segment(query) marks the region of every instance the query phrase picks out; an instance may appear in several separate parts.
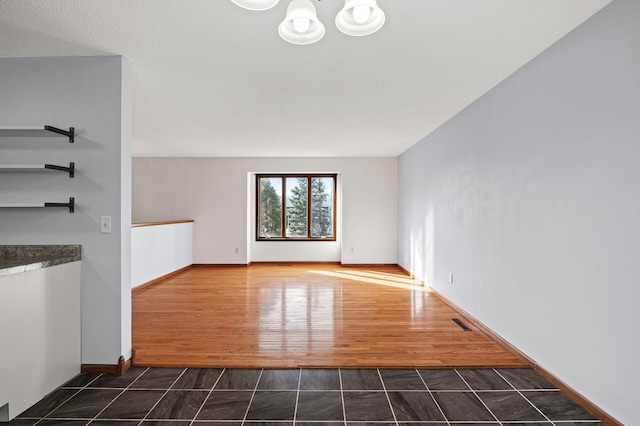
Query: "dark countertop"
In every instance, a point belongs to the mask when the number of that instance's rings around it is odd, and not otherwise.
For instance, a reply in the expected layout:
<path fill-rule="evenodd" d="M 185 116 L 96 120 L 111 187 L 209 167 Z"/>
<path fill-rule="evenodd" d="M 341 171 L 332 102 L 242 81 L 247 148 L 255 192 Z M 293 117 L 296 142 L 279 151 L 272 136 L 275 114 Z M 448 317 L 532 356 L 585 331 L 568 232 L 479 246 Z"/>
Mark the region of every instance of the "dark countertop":
<path fill-rule="evenodd" d="M 81 245 L 0 245 L 0 277 L 4 276 L 48 267 L 81 260 Z"/>

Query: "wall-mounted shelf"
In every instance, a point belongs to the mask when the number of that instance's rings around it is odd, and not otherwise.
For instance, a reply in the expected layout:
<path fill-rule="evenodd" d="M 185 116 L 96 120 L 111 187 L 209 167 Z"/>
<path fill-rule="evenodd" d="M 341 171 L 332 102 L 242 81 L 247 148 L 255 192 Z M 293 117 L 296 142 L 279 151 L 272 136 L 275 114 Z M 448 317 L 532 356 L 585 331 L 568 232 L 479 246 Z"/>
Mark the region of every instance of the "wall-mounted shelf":
<path fill-rule="evenodd" d="M 75 201 L 74 197 L 70 197 L 68 203 L 55 203 L 51 202 L 37 203 L 0 203 L 0 208 L 40 208 L 59 207 L 68 208 L 70 213 L 74 213 L 75 209 Z"/>
<path fill-rule="evenodd" d="M 75 163 L 71 161 L 68 167 L 64 166 L 60 166 L 51 164 L 30 164 L 26 165 L 0 164 L 0 172 L 7 171 L 48 171 L 46 170 L 60 171 L 68 173 L 70 178 L 74 178 L 75 168 Z"/>
<path fill-rule="evenodd" d="M 69 143 L 74 143 L 75 130 L 72 126 L 67 130 L 62 129 L 52 126 L 46 125 L 42 127 L 0 127 L 0 137 L 18 138 L 63 136 L 68 138 Z M 75 169 L 75 163 L 71 162 L 68 167 L 51 164 L 0 164 L 0 172 L 7 171 L 42 171 L 46 170 L 61 171 L 69 174 L 70 179 L 74 177 Z M 68 208 L 70 213 L 74 213 L 75 209 L 75 201 L 74 197 L 70 197 L 68 202 L 60 203 L 51 202 L 35 203 L 0 203 L 0 208 Z"/>
<path fill-rule="evenodd" d="M 53 126 L 46 125 L 43 127 L 0 127 L 0 137 L 50 137 L 58 135 L 64 136 L 68 138 L 70 143 L 74 143 L 75 135 L 74 127 L 70 127 L 69 130 L 60 129 Z"/>

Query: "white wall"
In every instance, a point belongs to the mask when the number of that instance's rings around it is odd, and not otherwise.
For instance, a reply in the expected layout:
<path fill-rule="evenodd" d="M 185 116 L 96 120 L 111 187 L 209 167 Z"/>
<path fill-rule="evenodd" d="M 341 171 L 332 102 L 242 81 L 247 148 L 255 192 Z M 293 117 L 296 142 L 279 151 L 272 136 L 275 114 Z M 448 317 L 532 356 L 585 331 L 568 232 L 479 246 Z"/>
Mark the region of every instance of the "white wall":
<path fill-rule="evenodd" d="M 133 175 L 133 217 L 136 222 L 161 220 L 194 219 L 194 263 L 245 264 L 249 261 L 340 261 L 344 263 L 396 263 L 397 248 L 397 160 L 392 158 L 134 158 Z M 339 208 L 343 215 L 339 225 L 337 242 L 255 242 L 255 193 L 247 194 L 255 190 L 252 173 L 286 173 L 339 173 L 341 186 Z M 240 253 L 234 254 L 236 246 Z"/>
<path fill-rule="evenodd" d="M 67 201 L 69 196 L 75 196 L 76 208 L 73 214 L 64 209 L 0 209 L 0 244 L 82 244 L 82 362 L 86 364 L 116 364 L 120 355 L 130 356 L 131 341 L 130 288 L 130 243 L 131 203 L 130 199 L 131 123 L 131 71 L 129 62 L 121 57 L 66 57 L 62 58 L 0 58 L 0 126 L 41 126 L 48 124 L 63 128 L 76 127 L 76 143 L 70 144 L 63 138 L 0 138 L 0 163 L 20 164 L 47 163 L 66 165 L 71 161 L 75 162 L 76 170 L 74 180 L 62 173 L 33 173 L 15 172 L 0 174 L 0 200 L 20 202 Z M 100 234 L 99 216 L 112 216 L 113 234 Z"/>
<path fill-rule="evenodd" d="M 131 231 L 131 284 L 133 288 L 193 264 L 193 222 L 134 227 Z"/>
<path fill-rule="evenodd" d="M 637 327 L 640 323 L 638 257 L 640 250 L 640 142 L 640 25 L 640 1 L 616 0 L 399 158 L 399 263 L 534 359 L 543 367 L 625 424 L 640 424 L 640 412 L 637 407 L 640 349 Z M 454 272 L 454 284 L 447 284 L 448 272 Z"/>

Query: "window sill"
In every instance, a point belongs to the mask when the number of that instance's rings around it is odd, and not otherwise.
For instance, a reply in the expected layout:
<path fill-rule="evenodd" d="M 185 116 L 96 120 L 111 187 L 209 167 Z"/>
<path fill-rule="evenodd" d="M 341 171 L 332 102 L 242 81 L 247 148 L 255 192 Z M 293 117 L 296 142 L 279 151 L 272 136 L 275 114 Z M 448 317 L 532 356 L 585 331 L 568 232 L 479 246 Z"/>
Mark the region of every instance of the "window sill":
<path fill-rule="evenodd" d="M 256 242 L 336 242 L 336 237 L 326 238 L 279 238 L 276 237 L 272 238 L 256 238 Z"/>

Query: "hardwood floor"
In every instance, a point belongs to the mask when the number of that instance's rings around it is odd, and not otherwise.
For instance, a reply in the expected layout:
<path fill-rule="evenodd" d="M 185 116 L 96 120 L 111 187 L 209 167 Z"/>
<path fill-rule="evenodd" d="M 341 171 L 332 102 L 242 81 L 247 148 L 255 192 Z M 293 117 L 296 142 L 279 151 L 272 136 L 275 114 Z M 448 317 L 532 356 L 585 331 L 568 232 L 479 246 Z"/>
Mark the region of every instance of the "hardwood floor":
<path fill-rule="evenodd" d="M 343 267 L 336 265 L 291 265 L 255 265 L 244 267 L 192 267 L 134 295 L 132 300 L 134 361 L 137 366 L 244 367 L 261 368 L 292 367 L 514 367 L 526 364 L 458 315 L 452 308 L 396 267 Z M 452 320 L 459 317 L 471 330 L 463 331 Z"/>

